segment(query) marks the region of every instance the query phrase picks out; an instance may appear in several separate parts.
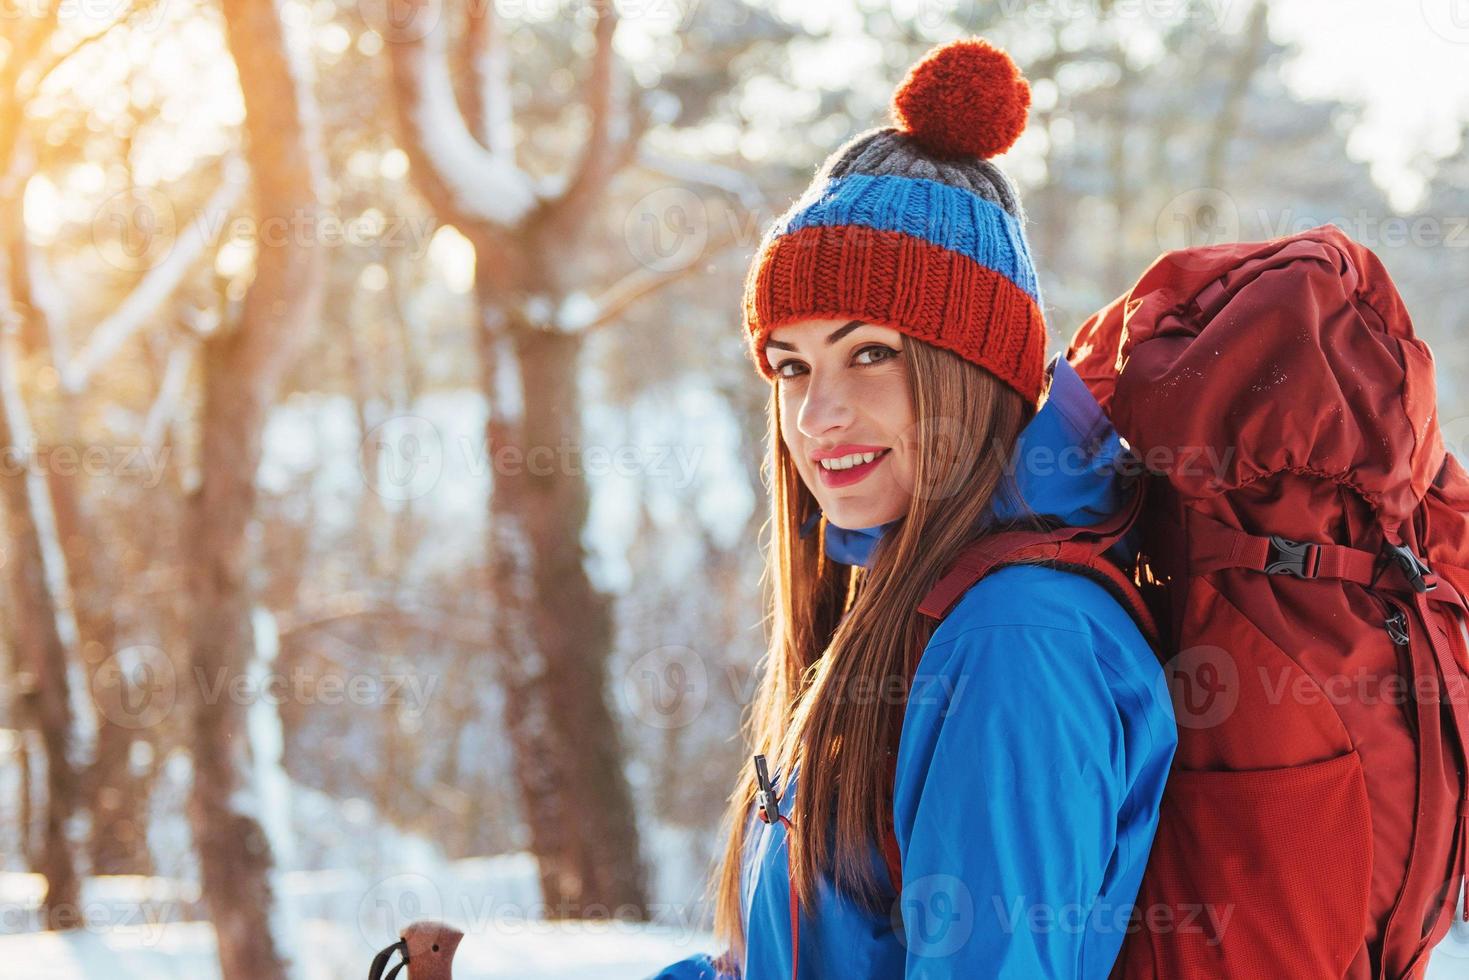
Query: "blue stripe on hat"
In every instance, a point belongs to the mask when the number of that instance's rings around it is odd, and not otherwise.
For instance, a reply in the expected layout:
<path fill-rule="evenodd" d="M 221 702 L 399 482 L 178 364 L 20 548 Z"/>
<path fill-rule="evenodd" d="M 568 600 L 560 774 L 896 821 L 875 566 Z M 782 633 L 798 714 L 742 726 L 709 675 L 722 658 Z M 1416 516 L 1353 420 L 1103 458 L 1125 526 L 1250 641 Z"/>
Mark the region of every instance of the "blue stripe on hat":
<path fill-rule="evenodd" d="M 904 233 L 966 256 L 1008 278 L 1040 305 L 1039 287 L 1027 240 L 1019 221 L 1000 206 L 965 189 L 930 179 L 890 175 L 851 174 L 826 181 L 816 192 L 815 199 L 792 214 L 779 234 L 784 235 L 812 226 L 860 225 L 877 230 Z"/>

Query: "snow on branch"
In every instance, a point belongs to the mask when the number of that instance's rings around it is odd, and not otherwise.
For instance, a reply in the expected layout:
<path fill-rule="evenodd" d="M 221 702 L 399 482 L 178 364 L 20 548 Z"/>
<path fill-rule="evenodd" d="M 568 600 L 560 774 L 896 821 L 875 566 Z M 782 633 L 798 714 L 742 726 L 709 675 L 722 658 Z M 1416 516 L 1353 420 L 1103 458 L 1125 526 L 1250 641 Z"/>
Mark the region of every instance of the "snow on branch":
<path fill-rule="evenodd" d="M 223 182 L 198 214 L 181 231 L 165 258 L 149 270 L 113 311 L 93 329 L 86 344 L 76 357 L 61 366 L 62 384 L 67 391 L 75 393 L 84 389 L 91 376 L 149 321 L 154 312 L 172 295 L 224 223 L 223 218 L 239 199 L 247 183 L 247 168 L 242 161 L 232 158 L 226 164 Z"/>
<path fill-rule="evenodd" d="M 556 327 L 563 332 L 580 332 L 594 330 L 619 320 L 624 312 L 640 300 L 661 291 L 680 279 L 697 272 L 706 271 L 712 258 L 738 242 L 738 235 L 732 230 L 727 230 L 710 238 L 700 251 L 698 258 L 671 269 L 661 270 L 642 267 L 624 276 L 593 301 L 575 293 L 563 306 L 556 319 Z"/>
<path fill-rule="evenodd" d="M 539 203 L 532 180 L 514 164 L 511 153 L 492 152 L 476 140 L 460 111 L 450 74 L 446 38 L 448 24 L 437 4 L 424 4 L 418 16 L 431 19 L 431 27 L 419 38 L 398 38 L 390 43 L 403 48 L 397 53 L 407 73 L 405 95 L 409 102 L 405 116 L 412 129 L 411 136 L 462 216 L 506 228 L 517 226 Z"/>
<path fill-rule="evenodd" d="M 699 161 L 673 157 L 640 147 L 637 157 L 638 165 L 645 170 L 687 183 L 701 185 L 732 194 L 745 209 L 756 210 L 763 208 L 766 203 L 765 195 L 759 184 L 740 171 L 708 161 Z"/>
<path fill-rule="evenodd" d="M 170 352 L 158 394 L 150 408 L 143 426 L 140 442 L 150 450 L 155 451 L 161 448 L 186 392 L 188 376 L 195 352 L 193 343 L 182 343 Z"/>
<path fill-rule="evenodd" d="M 515 157 L 510 59 L 503 32 L 499 29 L 493 3 L 470 3 L 466 11 L 467 23 L 465 40 L 470 52 L 469 62 L 474 76 L 477 122 L 481 139 L 491 153 L 514 163 Z"/>

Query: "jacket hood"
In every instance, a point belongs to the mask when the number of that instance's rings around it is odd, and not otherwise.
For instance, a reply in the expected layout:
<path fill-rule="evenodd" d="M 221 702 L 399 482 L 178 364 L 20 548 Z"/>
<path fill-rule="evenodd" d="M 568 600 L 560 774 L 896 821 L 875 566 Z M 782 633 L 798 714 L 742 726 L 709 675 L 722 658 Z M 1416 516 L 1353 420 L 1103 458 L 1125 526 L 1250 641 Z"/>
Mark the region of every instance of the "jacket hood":
<path fill-rule="evenodd" d="M 1033 419 L 1020 431 L 1008 468 L 1009 481 L 1002 482 L 980 522 L 981 527 L 1022 517 L 1027 507 L 1038 515 L 1055 518 L 1067 525 L 1087 525 L 1101 521 L 1122 506 L 1125 493 L 1124 477 L 1118 470 L 1118 460 L 1127 448 L 1082 378 L 1065 358 L 1057 353 L 1046 367 L 1049 386 Z M 827 523 L 825 554 L 836 562 L 866 566 L 881 535 L 901 521 L 901 517 L 881 525 L 850 529 Z M 803 537 L 814 531 L 821 512 L 818 508 L 800 530 Z"/>

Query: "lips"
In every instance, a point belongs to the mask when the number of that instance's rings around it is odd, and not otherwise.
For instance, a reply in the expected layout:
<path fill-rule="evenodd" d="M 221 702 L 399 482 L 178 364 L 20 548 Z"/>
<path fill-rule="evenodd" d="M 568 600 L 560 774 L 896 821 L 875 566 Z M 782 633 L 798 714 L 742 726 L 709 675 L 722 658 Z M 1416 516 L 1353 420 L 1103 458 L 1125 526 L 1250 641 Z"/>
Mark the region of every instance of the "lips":
<path fill-rule="evenodd" d="M 889 448 L 881 445 L 857 444 L 840 444 L 833 447 L 813 451 L 810 455 L 810 459 L 818 464 L 823 460 L 838 459 L 844 456 L 872 452 L 880 452 Z"/>
<path fill-rule="evenodd" d="M 890 454 L 890 450 L 882 447 L 839 447 L 835 450 L 822 452 L 813 456 L 816 460 L 838 458 L 860 452 L 876 452 L 874 460 L 839 470 L 829 470 L 817 463 L 817 471 L 824 487 L 833 488 L 850 486 L 864 479 L 879 467 Z"/>

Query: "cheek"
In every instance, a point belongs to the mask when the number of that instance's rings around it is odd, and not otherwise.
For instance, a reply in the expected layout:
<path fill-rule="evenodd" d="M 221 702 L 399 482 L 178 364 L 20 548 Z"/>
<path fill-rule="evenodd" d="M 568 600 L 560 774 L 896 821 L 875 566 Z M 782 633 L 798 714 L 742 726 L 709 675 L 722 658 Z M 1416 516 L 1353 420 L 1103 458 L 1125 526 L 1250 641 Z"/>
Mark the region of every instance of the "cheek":
<path fill-rule="evenodd" d="M 884 383 L 873 388 L 868 404 L 875 415 L 883 420 L 890 440 L 895 448 L 904 449 L 913 443 L 916 427 L 916 416 L 913 409 L 912 398 L 906 375 L 899 374 L 895 377 L 883 379 Z"/>

